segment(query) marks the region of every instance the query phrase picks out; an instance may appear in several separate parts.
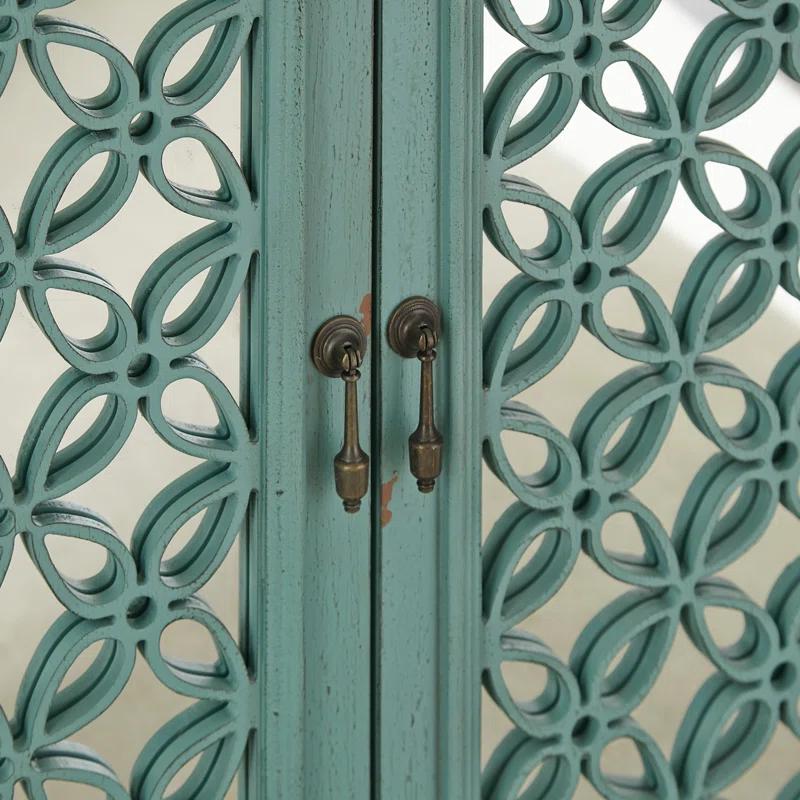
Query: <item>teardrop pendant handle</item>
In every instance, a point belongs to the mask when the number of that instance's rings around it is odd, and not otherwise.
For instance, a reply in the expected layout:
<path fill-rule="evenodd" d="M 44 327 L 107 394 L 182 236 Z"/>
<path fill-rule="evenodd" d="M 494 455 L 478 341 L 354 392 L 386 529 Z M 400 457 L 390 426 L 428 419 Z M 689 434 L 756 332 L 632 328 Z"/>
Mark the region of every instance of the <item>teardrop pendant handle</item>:
<path fill-rule="evenodd" d="M 390 345 L 395 352 L 405 358 L 417 358 L 421 364 L 419 419 L 418 426 L 409 438 L 410 469 L 416 479 L 419 492 L 431 493 L 442 469 L 444 439 L 435 424 L 433 367 L 437 354 L 435 349 L 441 336 L 441 313 L 439 307 L 426 298 L 417 296 L 407 299 L 395 310 L 389 320 L 388 335 Z"/>
<path fill-rule="evenodd" d="M 344 510 L 348 513 L 355 513 L 360 509 L 362 500 L 367 493 L 369 485 L 369 457 L 360 446 L 357 387 L 361 375 L 359 370 L 367 347 L 366 335 L 362 326 L 354 317 L 338 316 L 327 321 L 316 334 L 312 346 L 312 357 L 318 371 L 327 377 L 340 378 L 345 384 L 344 439 L 341 449 L 334 458 L 334 475 L 336 491 L 343 502 Z"/>

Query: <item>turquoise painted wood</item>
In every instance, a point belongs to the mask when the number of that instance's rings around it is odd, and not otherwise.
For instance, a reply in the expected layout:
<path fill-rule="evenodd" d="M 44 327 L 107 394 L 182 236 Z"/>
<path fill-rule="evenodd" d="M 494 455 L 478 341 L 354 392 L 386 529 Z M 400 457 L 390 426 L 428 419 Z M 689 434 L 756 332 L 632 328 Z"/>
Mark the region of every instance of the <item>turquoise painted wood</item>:
<path fill-rule="evenodd" d="M 374 389 L 373 446 L 380 451 L 373 482 L 380 493 L 374 508 L 375 640 L 375 798 L 412 800 L 479 797 L 480 575 L 479 483 L 480 479 L 480 169 L 481 8 L 479 3 L 407 0 L 380 3 L 378 177 L 376 195 L 375 336 L 380 337 L 379 380 Z M 409 470 L 407 439 L 417 424 L 419 400 L 419 363 L 399 358 L 389 347 L 385 335 L 387 320 L 398 303 L 415 293 L 429 297 L 443 308 L 443 333 L 435 366 L 436 418 L 445 440 L 444 471 L 432 495 L 421 495 Z"/>
<path fill-rule="evenodd" d="M 305 546 L 303 596 L 304 618 L 304 796 L 313 800 L 338 800 L 343 797 L 370 797 L 370 645 L 371 641 L 370 518 L 366 508 L 358 515 L 345 514 L 334 489 L 333 460 L 342 443 L 344 395 L 342 382 L 326 379 L 315 370 L 309 356 L 311 338 L 322 322 L 337 314 L 351 314 L 369 326 L 372 248 L 372 206 L 373 8 L 371 0 L 328 0 L 304 4 L 305 26 L 302 32 L 306 60 L 305 91 L 305 138 L 304 261 L 307 283 L 302 352 L 296 353 L 306 378 L 304 395 L 289 414 L 303 413 L 305 471 L 301 478 L 306 487 L 302 500 L 292 507 L 296 536 L 301 536 Z M 360 383 L 361 429 L 369 432 L 373 344 L 370 340 Z"/>
<path fill-rule="evenodd" d="M 763 388 L 716 354 L 757 322 L 779 286 L 800 299 L 800 133 L 789 136 L 766 169 L 716 138 L 722 125 L 750 109 L 780 72 L 800 82 L 800 0 L 715 0 L 721 12 L 694 43 L 674 90 L 629 39 L 653 19 L 659 0 L 550 0 L 537 26 L 510 0 L 487 0 L 485 7 L 519 46 L 482 93 L 482 3 L 465 0 L 188 0 L 166 11 L 131 60 L 101 34 L 68 19 L 70 0 L 0 3 L 0 90 L 22 65 L 71 124 L 35 169 L 15 226 L 0 212 L 0 337 L 20 300 L 65 367 L 35 408 L 15 464 L 0 463 L 0 581 L 21 546 L 63 610 L 34 652 L 12 708 L 0 712 L 0 799 L 53 800 L 57 781 L 113 800 L 222 799 L 237 776 L 241 799 L 567 800 L 583 778 L 608 799 L 708 800 L 726 791 L 763 753 L 779 725 L 800 738 L 800 562 L 787 564 L 763 608 L 718 573 L 755 544 L 780 504 L 800 517 L 799 350 L 787 352 Z M 360 515 L 344 515 L 334 490 L 332 460 L 341 443 L 343 387 L 318 375 L 309 358 L 310 338 L 322 322 L 339 313 L 362 319 L 370 344 L 360 386 L 361 426 L 372 461 L 370 502 Z M 145 271 L 131 304 L 111 284 L 101 263 L 94 270 L 63 255 L 124 213 L 137 181 L 146 181 L 165 202 L 198 221 L 198 231 L 175 243 Z M 442 306 L 444 328 L 435 369 L 437 421 L 445 439 L 445 468 L 433 495 L 420 495 L 409 469 L 406 439 L 417 424 L 419 366 L 392 353 L 384 329 L 397 303 L 419 293 Z M 142 508 L 130 544 L 94 511 L 65 498 L 112 465 L 140 418 L 169 447 L 198 462 Z M 581 102 L 615 128 L 645 140 L 598 168 L 569 208 L 514 171 L 559 136 Z M 185 698 L 187 708 L 150 736 L 129 776 L 115 774 L 104 754 L 81 745 L 81 732 L 118 701 L 139 659 L 168 691 Z M 588 398 L 571 431 L 560 431 L 518 397 L 562 363 L 581 327 L 632 368 Z M 521 626 L 559 591 L 581 556 L 630 589 L 595 615 L 565 662 Z M 659 231 L 679 185 L 721 232 L 690 265 L 671 310 L 632 264 Z M 670 532 L 636 496 L 637 483 L 654 463 L 680 406 L 719 452 L 697 473 Z M 689 707 L 669 754 L 637 720 L 637 710 L 660 674 L 680 627 L 715 670 Z M 242 383 L 237 397 L 198 355 L 239 304 L 242 314 Z M 241 550 L 241 629 L 237 639 L 201 597 L 234 543 Z M 93 53 L 109 67 L 106 90 L 89 99 L 71 96 L 52 54 L 55 43 Z M 234 73 L 241 75 L 241 158 L 199 119 Z M 219 189 L 178 185 L 163 166 L 166 147 L 190 139 L 209 155 Z M 51 303 L 54 290 L 96 300 L 108 310 L 108 322 L 94 337 L 67 336 Z M 166 658 L 161 646 L 164 628 L 188 620 L 207 630 L 218 657 L 208 665 Z M 219 421 L 207 427 L 165 415 L 163 395 L 177 381 L 192 381 L 210 397 Z M 480 547 L 480 455 L 516 498 Z M 50 550 L 54 538 L 93 543 L 106 553 L 105 565 L 88 580 L 67 577 Z M 518 270 L 481 318 L 480 232 Z M 550 231 L 537 249 L 517 243 L 501 208 L 508 200 L 546 214 Z M 513 727 L 480 771 L 480 706 L 482 685 Z M 544 442 L 550 455 L 542 472 L 523 476 L 512 465 L 501 436 L 508 430 Z M 615 107 L 604 94 L 602 74 L 614 64 L 630 70 L 646 103 L 644 113 Z M 614 328 L 604 316 L 602 298 L 613 290 L 629 291 L 642 314 L 641 334 Z M 725 210 L 705 172 L 710 163 L 738 169 L 748 189 L 739 207 Z M 509 663 L 541 666 L 549 677 L 540 698 L 520 703 L 506 682 Z M 634 517 L 645 555 L 609 552 L 601 532 L 619 513 Z M 723 648 L 704 621 L 708 606 L 739 610 L 746 621 L 740 642 Z M 705 397 L 709 385 L 739 390 L 747 407 L 741 425 L 725 428 Z M 603 753 L 620 739 L 633 743 L 641 768 L 620 778 L 604 769 Z M 202 34 L 209 40 L 190 72 L 171 84 L 165 76 L 183 45 Z M 93 187 L 65 204 L 79 170 L 98 154 L 107 160 Z M 203 284 L 186 310 L 170 319 L 169 304 L 198 275 Z M 63 444 L 73 421 L 97 398 L 103 403 L 85 432 Z M 541 80 L 546 90 L 530 112 L 516 113 Z M 800 800 L 800 775 L 779 792 L 778 800 Z M 610 227 L 611 212 L 632 189 L 632 201 Z M 201 516 L 196 531 L 177 546 L 182 527 Z M 745 53 L 725 79 L 719 78 L 738 47 Z"/>
<path fill-rule="evenodd" d="M 495 299 L 483 322 L 484 450 L 488 465 L 517 499 L 499 519 L 483 549 L 483 670 L 485 687 L 513 726 L 484 769 L 481 795 L 492 800 L 572 798 L 582 777 L 601 797 L 697 800 L 722 796 L 763 754 L 779 728 L 800 739 L 800 560 L 785 564 L 763 608 L 720 572 L 756 544 L 780 505 L 798 517 L 800 349 L 793 347 L 780 359 L 763 387 L 715 352 L 744 335 L 761 317 L 779 287 L 799 299 L 800 131 L 790 133 L 766 169 L 725 142 L 721 126 L 752 108 L 779 73 L 800 81 L 800 6 L 795 2 L 716 0 L 719 12 L 693 42 L 673 92 L 653 63 L 628 40 L 646 25 L 657 25 L 655 0 L 551 2 L 538 25 L 511 0 L 487 0 L 487 9 L 520 47 L 497 71 L 485 92 L 482 214 L 487 238 L 519 271 Z M 610 160 L 590 176 L 569 208 L 516 171 L 562 132 L 581 102 L 608 124 L 644 140 Z M 570 431 L 561 431 L 517 396 L 546 377 L 567 355 L 581 326 L 613 353 L 631 362 L 630 368 L 588 398 Z M 689 265 L 671 310 L 634 265 L 659 231 L 680 183 L 697 209 L 721 229 Z M 693 478 L 671 532 L 637 496 L 637 486 L 660 452 L 679 407 L 718 450 Z M 565 587 L 578 558 L 589 558 L 606 574 L 628 586 L 625 593 L 595 613 L 564 662 L 534 632 L 537 611 Z M 637 719 L 638 709 L 661 674 L 680 628 L 714 671 L 690 703 L 669 753 Z M 501 205 L 510 200 L 545 214 L 549 231 L 538 247 L 522 246 L 509 227 Z M 509 430 L 545 443 L 549 455 L 541 472 L 523 476 L 510 462 L 501 435 Z M 612 65 L 628 70 L 646 106 L 635 113 L 607 98 L 602 76 Z M 641 332 L 618 329 L 607 318 L 601 301 L 612 290 L 630 293 L 641 315 Z M 542 694 L 521 700 L 510 691 L 504 666 L 541 667 L 548 675 Z M 725 164 L 739 173 L 747 187 L 742 203 L 727 209 L 706 169 Z M 632 517 L 641 537 L 642 553 L 611 552 L 603 535 L 622 514 Z M 741 423 L 726 428 L 707 396 L 709 386 L 740 391 L 745 408 Z M 704 615 L 710 607 L 741 612 L 742 635 L 733 643 L 718 642 Z M 621 776 L 608 771 L 602 755 L 618 742 L 627 742 L 635 754 Z M 779 800 L 800 799 L 800 774 L 776 793 Z M 517 112 L 538 81 L 545 90 L 529 111 Z M 536 311 L 543 311 L 537 325 L 522 330 Z"/>
<path fill-rule="evenodd" d="M 16 547 L 24 547 L 64 610 L 33 654 L 14 708 L 0 710 L 0 797 L 7 800 L 21 790 L 32 800 L 54 800 L 63 785 L 108 798 L 222 800 L 236 775 L 241 798 L 367 798 L 370 793 L 370 516 L 344 517 L 334 492 L 330 461 L 341 440 L 343 394 L 312 371 L 307 352 L 318 322 L 335 313 L 367 313 L 371 288 L 373 43 L 372 4 L 359 0 L 321 0 L 311 9 L 297 0 L 195 0 L 169 5 L 131 62 L 103 34 L 68 20 L 70 0 L 0 3 L 0 90 L 4 87 L 20 53 L 46 95 L 73 125 L 53 146 L 32 178 L 15 231 L 0 212 L 0 337 L 19 297 L 64 364 L 65 370 L 35 409 L 15 466 L 0 462 L 0 581 Z M 123 214 L 136 181 L 147 181 L 167 203 L 201 222 L 200 229 L 170 248 L 147 269 L 130 306 L 103 275 L 61 255 Z M 96 512 L 63 499 L 109 466 L 125 444 L 139 415 L 169 447 L 196 459 L 198 465 L 163 489 L 139 515 L 131 546 Z M 81 745 L 82 730 L 115 704 L 140 659 L 167 690 L 185 698 L 187 709 L 152 734 L 129 776 L 114 774 L 106 754 Z M 196 353 L 216 334 L 238 301 L 243 313 L 240 402 Z M 240 637 L 225 628 L 201 594 L 237 539 L 242 556 Z M 109 69 L 108 87 L 92 99 L 71 96 L 52 57 L 52 43 L 94 53 Z M 233 74 L 242 76 L 241 160 L 198 118 Z M 96 336 L 80 339 L 64 334 L 49 302 L 53 288 L 96 300 L 108 308 L 108 323 Z M 209 155 L 220 185 L 216 190 L 178 185 L 166 174 L 162 155 L 171 142 L 189 139 Z M 164 416 L 162 396 L 178 380 L 193 381 L 212 399 L 219 423 L 206 427 Z M 218 655 L 211 664 L 169 660 L 160 649 L 163 629 L 184 620 L 204 627 Z M 93 542 L 107 553 L 105 566 L 89 579 L 74 580 L 61 572 L 48 549 L 53 537 Z M 108 157 L 105 169 L 88 192 L 60 206 L 81 167 L 98 154 Z M 207 34 L 201 57 L 173 84 L 164 77 L 182 45 Z M 61 442 L 74 419 L 96 397 L 104 403 L 87 430 L 67 445 Z M 175 295 L 197 275 L 206 276 L 192 303 L 173 319 L 166 312 Z M 188 520 L 202 518 L 195 532 L 165 556 Z M 365 380 L 361 400 L 369 425 L 370 384 Z"/>

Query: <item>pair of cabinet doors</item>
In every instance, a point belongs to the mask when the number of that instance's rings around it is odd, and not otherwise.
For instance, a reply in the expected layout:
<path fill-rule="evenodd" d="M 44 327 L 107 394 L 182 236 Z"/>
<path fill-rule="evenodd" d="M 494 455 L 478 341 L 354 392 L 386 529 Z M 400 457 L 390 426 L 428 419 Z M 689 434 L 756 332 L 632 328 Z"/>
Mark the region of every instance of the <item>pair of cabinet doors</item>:
<path fill-rule="evenodd" d="M 717 0 L 669 46 L 682 63 L 672 76 L 646 56 L 646 47 L 677 34 L 662 9 L 686 7 L 678 0 L 427 0 L 75 0 L 0 1 L 0 146 L 5 188 L 0 189 L 0 357 L 3 373 L 0 460 L 0 800 L 263 800 L 490 800 L 800 798 L 800 560 L 788 544 L 764 551 L 773 523 L 796 540 L 800 470 L 800 352 L 790 340 L 761 377 L 778 336 L 739 362 L 731 348 L 767 317 L 773 296 L 800 298 L 800 133 L 788 130 L 765 165 L 726 142 L 727 124 L 752 112 L 773 87 L 800 81 L 800 6 L 796 0 Z M 392 313 L 413 296 L 427 299 L 441 316 L 435 344 L 423 337 L 400 355 L 389 334 Z M 431 413 L 441 435 L 443 464 L 432 491 L 419 492 L 408 445 L 421 413 Z M 681 201 L 716 228 L 697 253 L 669 246 L 666 259 L 646 261 Z M 577 126 L 593 167 L 578 177 L 553 144 Z M 489 28 L 504 35 L 508 54 L 494 70 L 482 49 Z M 350 334 L 315 352 L 315 333 L 344 315 Z M 711 173 L 716 166 L 735 171 L 744 188 L 733 202 Z M 624 135 L 610 158 L 591 120 Z M 421 429 L 422 460 L 432 457 L 433 430 Z M 716 397 L 721 390 L 738 395 L 738 417 Z M 606 78 L 621 69 L 629 83 L 620 95 Z M 735 570 L 755 550 L 758 570 Z M 348 426 L 351 447 L 333 467 Z"/>

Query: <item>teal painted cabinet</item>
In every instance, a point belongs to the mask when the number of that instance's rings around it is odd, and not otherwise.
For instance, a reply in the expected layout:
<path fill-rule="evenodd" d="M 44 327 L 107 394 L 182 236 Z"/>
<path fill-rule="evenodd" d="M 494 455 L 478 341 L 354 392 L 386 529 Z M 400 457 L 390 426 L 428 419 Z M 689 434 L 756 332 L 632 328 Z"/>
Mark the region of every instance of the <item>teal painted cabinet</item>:
<path fill-rule="evenodd" d="M 0 800 L 570 800 L 800 799 L 800 552 L 796 552 L 800 470 L 800 358 L 794 324 L 800 277 L 800 12 L 800 0 L 454 0 L 116 0 L 0 0 L 0 370 Z M 442 436 L 444 465 L 432 491 L 419 491 L 408 440 L 429 409 Z M 405 359 L 388 330 L 398 305 L 420 295 L 441 309 L 434 356 L 430 326 L 417 326 Z M 320 350 L 315 334 L 343 315 L 351 333 Z"/>

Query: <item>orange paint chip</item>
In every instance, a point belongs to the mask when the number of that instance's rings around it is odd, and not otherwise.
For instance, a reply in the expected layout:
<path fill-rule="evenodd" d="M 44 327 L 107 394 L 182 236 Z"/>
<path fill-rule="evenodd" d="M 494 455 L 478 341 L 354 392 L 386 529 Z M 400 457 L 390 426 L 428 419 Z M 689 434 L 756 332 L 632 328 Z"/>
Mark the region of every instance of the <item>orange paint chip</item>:
<path fill-rule="evenodd" d="M 367 335 L 370 336 L 372 325 L 372 315 L 373 297 L 372 293 L 367 293 L 363 298 L 359 307 L 359 312 L 361 315 L 361 322 Z"/>
<path fill-rule="evenodd" d="M 392 518 L 392 513 L 389 508 L 389 503 L 391 502 L 395 485 L 399 478 L 397 472 L 394 472 L 392 478 L 383 484 L 381 490 L 381 526 L 384 527 L 388 525 Z"/>

